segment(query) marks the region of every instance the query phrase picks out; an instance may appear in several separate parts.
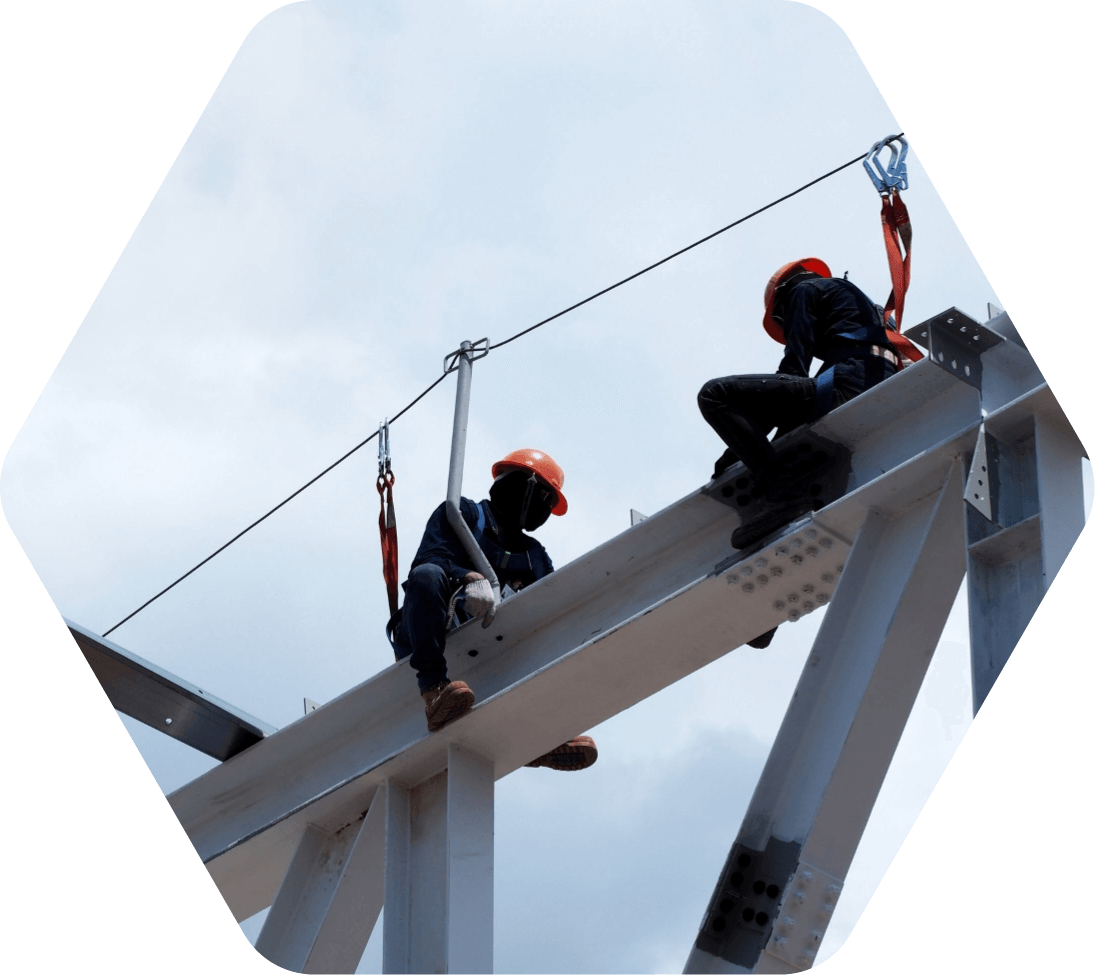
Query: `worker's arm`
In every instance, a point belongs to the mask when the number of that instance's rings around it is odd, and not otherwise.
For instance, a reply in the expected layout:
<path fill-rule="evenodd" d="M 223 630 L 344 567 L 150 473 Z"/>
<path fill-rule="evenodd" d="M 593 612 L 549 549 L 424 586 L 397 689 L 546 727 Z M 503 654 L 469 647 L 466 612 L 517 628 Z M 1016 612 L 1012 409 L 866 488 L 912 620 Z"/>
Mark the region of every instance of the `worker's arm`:
<path fill-rule="evenodd" d="M 430 563 L 441 567 L 455 584 L 459 584 L 481 576 L 472 570 L 466 550 L 449 523 L 442 503 L 431 515 L 427 522 L 419 549 L 412 564 L 412 568 L 422 563 Z M 461 498 L 461 513 L 470 527 L 474 528 L 474 519 L 471 509 L 471 502 Z"/>
<path fill-rule="evenodd" d="M 794 287 L 783 304 L 783 328 L 785 340 L 785 354 L 777 370 L 781 374 L 803 377 L 809 377 L 815 347 L 819 312 L 819 296 L 816 290 L 809 286 L 809 282 L 804 282 Z"/>

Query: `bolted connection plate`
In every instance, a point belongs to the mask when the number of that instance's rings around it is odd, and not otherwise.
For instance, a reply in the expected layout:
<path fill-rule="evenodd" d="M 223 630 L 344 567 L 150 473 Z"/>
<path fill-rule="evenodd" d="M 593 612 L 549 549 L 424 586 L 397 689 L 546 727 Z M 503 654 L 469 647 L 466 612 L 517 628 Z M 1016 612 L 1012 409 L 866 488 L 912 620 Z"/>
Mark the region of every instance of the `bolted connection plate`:
<path fill-rule="evenodd" d="M 843 887 L 842 881 L 807 863 L 800 862 L 791 881 L 787 887 L 779 915 L 774 925 L 771 937 L 766 947 L 768 953 L 774 955 L 796 970 L 802 970 L 812 967 Z"/>
<path fill-rule="evenodd" d="M 975 321 L 956 308 L 952 308 L 904 332 L 906 336 L 926 349 L 930 358 L 953 373 L 956 377 L 977 389 L 981 389 L 982 369 L 980 356 L 1004 340 L 997 333 Z"/>
<path fill-rule="evenodd" d="M 707 953 L 748 969 L 753 968 L 770 938 L 787 882 L 794 874 L 800 849 L 800 844 L 770 838 L 764 851 L 752 849 L 740 843 L 735 843 L 725 864 L 695 945 Z"/>
<path fill-rule="evenodd" d="M 763 604 L 770 609 L 774 623 L 794 622 L 829 602 L 843 570 L 848 547 L 844 541 L 817 524 L 808 521 L 754 554 L 727 561 L 716 566 L 716 574 L 723 578 L 737 597 Z"/>

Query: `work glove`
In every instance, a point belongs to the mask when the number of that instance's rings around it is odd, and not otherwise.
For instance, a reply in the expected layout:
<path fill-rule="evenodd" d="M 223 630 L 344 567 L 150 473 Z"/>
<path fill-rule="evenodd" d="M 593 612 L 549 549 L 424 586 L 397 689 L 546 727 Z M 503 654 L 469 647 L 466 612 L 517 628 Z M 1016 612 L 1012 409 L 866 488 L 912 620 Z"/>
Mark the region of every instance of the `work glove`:
<path fill-rule="evenodd" d="M 465 584 L 465 611 L 473 617 L 486 617 L 485 623 L 489 623 L 495 608 L 493 591 L 489 581 L 485 579 L 479 579 Z"/>

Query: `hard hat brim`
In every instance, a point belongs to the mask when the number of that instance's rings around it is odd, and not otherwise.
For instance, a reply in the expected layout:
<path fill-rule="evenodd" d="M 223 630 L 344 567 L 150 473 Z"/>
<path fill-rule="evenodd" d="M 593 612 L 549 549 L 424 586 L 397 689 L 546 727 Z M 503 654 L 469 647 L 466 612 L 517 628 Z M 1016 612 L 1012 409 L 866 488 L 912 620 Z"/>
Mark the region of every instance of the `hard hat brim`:
<path fill-rule="evenodd" d="M 560 487 L 550 483 L 533 465 L 526 461 L 523 462 L 503 459 L 492 466 L 492 477 L 496 479 L 507 473 L 514 471 L 530 470 L 539 477 L 546 486 L 556 493 L 558 500 L 550 512 L 554 515 L 561 516 L 566 514 L 569 506 L 567 500 Z"/>
<path fill-rule="evenodd" d="M 772 317 L 776 292 L 779 286 L 790 274 L 795 268 L 800 267 L 804 270 L 817 274 L 824 278 L 831 278 L 832 274 L 827 264 L 819 258 L 809 257 L 788 263 L 780 268 L 772 278 L 770 282 L 771 292 L 766 301 L 764 314 L 762 322 L 765 330 L 779 344 L 784 345 L 786 341 L 782 326 Z"/>

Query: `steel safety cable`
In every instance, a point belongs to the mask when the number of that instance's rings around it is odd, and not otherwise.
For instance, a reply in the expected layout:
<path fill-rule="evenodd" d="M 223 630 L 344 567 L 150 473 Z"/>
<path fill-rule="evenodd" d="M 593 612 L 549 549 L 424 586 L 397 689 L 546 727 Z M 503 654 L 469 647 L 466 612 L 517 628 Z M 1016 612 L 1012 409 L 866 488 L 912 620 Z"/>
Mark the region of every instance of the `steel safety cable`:
<path fill-rule="evenodd" d="M 868 156 L 869 152 L 860 155 L 742 217 L 601 290 L 491 346 L 491 351 L 498 349 L 604 295 L 793 197 L 809 188 L 863 160 Z M 371 434 L 213 552 L 103 633 L 104 638 L 149 606 L 268 518 L 376 437 L 378 430 Z M 413 407 L 447 377 L 444 373 L 393 417 L 388 423 L 393 423 Z"/>
<path fill-rule="evenodd" d="M 163 589 L 102 634 L 104 638 L 110 633 L 135 616 L 249 532 L 376 437 L 379 431 L 375 431 L 355 446 L 225 543 Z M 390 419 L 389 424 L 393 423 L 408 411 L 447 377 L 443 374 Z"/>
<path fill-rule="evenodd" d="M 518 332 L 503 341 L 490 345 L 493 351 L 541 327 L 631 281 L 760 214 L 843 170 L 863 161 L 870 153 L 860 155 L 773 201 L 663 258 L 541 321 Z"/>

